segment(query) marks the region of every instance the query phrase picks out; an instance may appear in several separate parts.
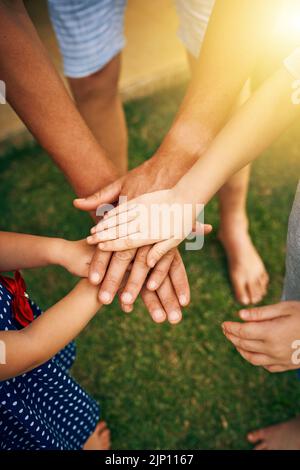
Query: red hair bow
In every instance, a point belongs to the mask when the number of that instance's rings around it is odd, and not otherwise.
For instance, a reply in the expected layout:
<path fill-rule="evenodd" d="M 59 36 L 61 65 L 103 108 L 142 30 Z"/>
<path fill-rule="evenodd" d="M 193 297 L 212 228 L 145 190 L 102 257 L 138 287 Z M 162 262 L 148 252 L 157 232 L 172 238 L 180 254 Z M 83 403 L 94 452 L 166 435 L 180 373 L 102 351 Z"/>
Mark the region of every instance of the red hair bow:
<path fill-rule="evenodd" d="M 0 275 L 0 281 L 13 297 L 12 302 L 12 309 L 15 320 L 23 327 L 28 326 L 34 319 L 33 313 L 26 290 L 26 284 L 19 271 L 16 271 L 14 279 L 9 277 L 5 277 Z"/>

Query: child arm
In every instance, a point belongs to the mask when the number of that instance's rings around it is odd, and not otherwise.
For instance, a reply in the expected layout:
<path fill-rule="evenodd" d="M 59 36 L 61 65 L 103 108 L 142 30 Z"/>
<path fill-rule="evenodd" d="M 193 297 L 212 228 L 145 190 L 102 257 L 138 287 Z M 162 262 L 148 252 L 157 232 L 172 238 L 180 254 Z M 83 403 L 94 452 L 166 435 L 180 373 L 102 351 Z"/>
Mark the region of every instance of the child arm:
<path fill-rule="evenodd" d="M 0 232 L 0 272 L 9 271 L 13 271 L 19 269 L 33 268 L 46 266 L 52 264 L 60 264 L 59 261 L 64 250 L 64 240 L 57 238 L 44 237 L 31 235 L 7 232 Z"/>
<path fill-rule="evenodd" d="M 94 253 L 94 249 L 87 245 L 86 240 L 70 241 L 59 238 L 43 237 L 39 236 L 6 232 L 0 232 L 0 272 L 11 271 L 22 269 L 41 267 L 51 265 L 57 265 L 63 267 L 73 274 L 80 277 L 87 277 L 90 263 Z"/>
<path fill-rule="evenodd" d="M 207 203 L 226 181 L 232 175 L 255 159 L 266 149 L 289 127 L 300 114 L 300 104 L 293 99 L 293 85 L 295 80 L 286 68 L 282 67 L 262 85 L 243 107 L 239 110 L 222 130 L 213 142 L 208 150 L 184 176 L 175 187 L 175 191 L 179 194 L 185 194 L 186 201 Z"/>
<path fill-rule="evenodd" d="M 27 327 L 22 330 L 14 331 L 4 331 L 0 332 L 0 341 L 5 358 L 5 363 L 0 365 L 0 381 L 19 375 L 35 368 L 49 360 L 79 334 L 100 308 L 101 306 L 97 297 L 98 288 L 90 284 L 87 280 L 81 280 L 70 293 L 54 305 L 48 309 L 45 313 L 35 320 Z"/>

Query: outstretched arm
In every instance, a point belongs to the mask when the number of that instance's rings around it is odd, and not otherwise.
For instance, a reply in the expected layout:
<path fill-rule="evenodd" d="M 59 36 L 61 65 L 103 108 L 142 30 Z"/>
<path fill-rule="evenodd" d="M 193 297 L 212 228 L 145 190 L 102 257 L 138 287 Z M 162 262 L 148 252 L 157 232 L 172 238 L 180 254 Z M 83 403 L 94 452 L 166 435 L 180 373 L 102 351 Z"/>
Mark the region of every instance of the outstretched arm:
<path fill-rule="evenodd" d="M 47 361 L 63 348 L 78 335 L 101 307 L 97 295 L 97 288 L 93 286 L 86 280 L 81 280 L 70 293 L 33 322 L 27 327 L 18 331 L 4 331 L 0 332 L 0 340 L 2 348 L 5 352 L 5 364 L 0 364 L 0 381 L 2 381 L 29 371 L 37 367 Z"/>
<path fill-rule="evenodd" d="M 57 265 L 63 267 L 76 276 L 83 277 L 87 277 L 90 264 L 95 252 L 95 250 L 87 244 L 85 240 L 71 241 L 59 238 L 54 238 L 8 232 L 0 232 L 0 272 L 40 267 L 51 265 Z"/>
<path fill-rule="evenodd" d="M 300 114 L 300 94 L 295 86 L 300 87 L 300 82 L 295 79 L 300 76 L 300 48 L 286 60 L 286 66 L 281 68 L 262 85 L 252 97 L 235 115 L 222 130 L 215 139 L 208 150 L 181 179 L 171 190 L 157 192 L 144 195 L 114 209 L 92 230 L 93 235 L 87 239 L 91 243 L 100 243 L 101 250 L 118 250 L 126 249 L 160 241 L 148 252 L 148 263 L 152 267 L 162 255 L 175 246 L 190 233 L 194 221 L 192 217 L 197 217 L 197 204 L 206 204 L 230 176 L 259 156 Z M 166 217 L 163 223 L 153 216 L 153 210 L 163 204 L 167 205 L 170 212 L 175 204 L 179 205 L 182 209 L 181 225 L 178 230 L 178 218 L 169 219 L 171 224 L 167 236 L 165 231 Z M 193 214 L 185 216 L 185 204 L 191 205 L 194 209 Z M 157 238 L 153 239 L 151 235 L 157 233 Z"/>

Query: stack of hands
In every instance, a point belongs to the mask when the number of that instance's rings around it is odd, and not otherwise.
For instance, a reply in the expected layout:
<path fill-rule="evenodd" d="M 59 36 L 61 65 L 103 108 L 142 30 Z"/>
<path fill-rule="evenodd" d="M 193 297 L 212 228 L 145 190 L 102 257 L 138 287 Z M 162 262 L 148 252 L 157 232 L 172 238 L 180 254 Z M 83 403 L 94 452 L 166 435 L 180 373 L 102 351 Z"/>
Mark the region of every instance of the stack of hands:
<path fill-rule="evenodd" d="M 123 311 L 131 312 L 139 292 L 154 322 L 160 323 L 166 320 L 174 324 L 179 323 L 182 318 L 181 308 L 189 304 L 190 292 L 186 272 L 180 254 L 176 248 L 182 240 L 193 230 L 205 235 L 213 229 L 210 225 L 196 225 L 196 211 L 193 220 L 183 221 L 182 238 L 177 236 L 176 220 L 171 224 L 169 237 L 151 238 L 152 229 L 150 213 L 152 204 L 169 208 L 170 213 L 175 202 L 182 208 L 187 202 L 172 190 L 161 190 L 134 198 L 127 203 L 119 205 L 108 212 L 91 230 L 91 234 L 84 243 L 86 250 L 93 254 L 88 273 L 91 282 L 100 285 L 99 297 L 104 304 L 110 304 L 117 293 Z M 280 372 L 299 368 L 300 346 L 296 341 L 300 334 L 300 302 L 281 302 L 275 305 L 241 310 L 238 315 L 243 322 L 225 322 L 222 327 L 224 333 L 245 360 L 256 366 L 261 366 L 271 372 Z M 75 199 L 75 207 L 89 211 L 95 211 L 99 206 L 111 203 L 116 203 L 122 191 L 122 179 L 86 199 Z M 150 223 L 143 230 L 140 204 L 149 216 Z M 163 233 L 163 223 L 156 220 L 159 229 L 158 233 Z"/>
<path fill-rule="evenodd" d="M 168 321 L 173 324 L 179 323 L 182 318 L 182 308 L 188 305 L 190 301 L 190 290 L 186 271 L 181 257 L 176 247 L 182 240 L 177 240 L 171 247 L 164 250 L 153 264 L 148 261 L 156 247 L 153 240 L 134 241 L 129 238 L 118 246 L 103 245 L 97 237 L 110 214 L 115 214 L 113 209 L 108 215 L 104 217 L 96 227 L 95 234 L 88 244 L 95 245 L 99 248 L 95 252 L 90 265 L 88 277 L 92 283 L 99 285 L 99 300 L 106 305 L 110 304 L 117 294 L 123 311 L 128 313 L 133 310 L 134 303 L 140 293 L 143 301 L 153 320 L 158 323 Z M 138 183 L 140 168 L 130 172 L 124 177 L 116 181 L 102 190 L 85 199 L 77 199 L 73 202 L 76 208 L 95 213 L 99 206 L 116 203 L 120 196 L 125 196 L 135 204 L 135 197 L 142 188 Z M 141 197 L 144 198 L 153 197 L 157 199 L 161 195 L 171 196 L 168 191 L 160 191 Z M 206 225 L 205 230 L 208 234 L 212 228 Z M 117 207 L 117 211 L 125 209 L 122 205 Z M 135 188 L 134 194 L 130 188 Z M 201 226 L 198 230 L 203 230 Z"/>

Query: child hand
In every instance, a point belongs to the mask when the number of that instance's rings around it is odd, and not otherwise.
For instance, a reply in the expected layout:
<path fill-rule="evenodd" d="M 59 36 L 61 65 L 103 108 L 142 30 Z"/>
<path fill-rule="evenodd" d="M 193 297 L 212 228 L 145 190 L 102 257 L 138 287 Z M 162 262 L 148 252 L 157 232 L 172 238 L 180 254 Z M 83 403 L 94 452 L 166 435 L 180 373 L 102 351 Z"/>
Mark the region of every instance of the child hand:
<path fill-rule="evenodd" d="M 143 195 L 128 202 L 120 205 L 106 214 L 102 220 L 91 230 L 92 235 L 87 238 L 88 244 L 99 244 L 99 248 L 105 251 L 122 251 L 147 245 L 156 244 L 150 250 L 147 257 L 147 262 L 150 267 L 153 267 L 163 255 L 176 246 L 191 233 L 196 222 L 196 218 L 202 208 L 187 202 L 173 189 L 154 192 Z M 206 234 L 210 232 L 213 227 L 206 225 L 202 227 L 202 234 Z"/>
<path fill-rule="evenodd" d="M 63 240 L 63 244 L 60 251 L 60 257 L 59 264 L 66 269 L 72 274 L 79 277 L 88 277 L 89 267 L 96 248 L 92 246 L 88 245 L 85 239 L 77 241 L 71 241 Z"/>

